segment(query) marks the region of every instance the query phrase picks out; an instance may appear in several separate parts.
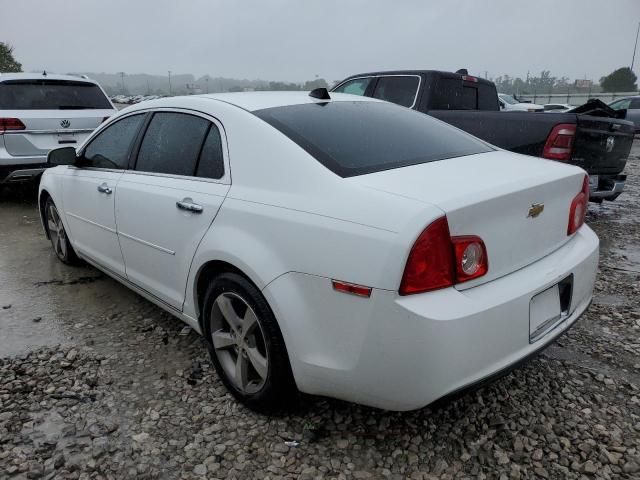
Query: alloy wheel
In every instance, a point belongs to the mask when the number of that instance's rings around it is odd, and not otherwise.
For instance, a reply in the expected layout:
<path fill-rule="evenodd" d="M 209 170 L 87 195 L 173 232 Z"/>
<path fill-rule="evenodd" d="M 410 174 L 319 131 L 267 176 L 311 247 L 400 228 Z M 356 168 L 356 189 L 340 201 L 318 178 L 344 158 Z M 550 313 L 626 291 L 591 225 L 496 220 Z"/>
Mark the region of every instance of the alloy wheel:
<path fill-rule="evenodd" d="M 67 244 L 66 235 L 63 224 L 56 208 L 53 204 L 50 204 L 48 208 L 47 217 L 47 222 L 50 238 L 56 255 L 62 260 L 67 260 Z"/>
<path fill-rule="evenodd" d="M 211 339 L 215 353 L 229 381 L 241 392 L 247 394 L 255 393 L 261 390 L 268 378 L 269 364 L 265 336 L 257 316 L 249 304 L 238 294 L 230 292 L 224 292 L 219 295 L 213 303 L 210 319 L 211 323 Z"/>

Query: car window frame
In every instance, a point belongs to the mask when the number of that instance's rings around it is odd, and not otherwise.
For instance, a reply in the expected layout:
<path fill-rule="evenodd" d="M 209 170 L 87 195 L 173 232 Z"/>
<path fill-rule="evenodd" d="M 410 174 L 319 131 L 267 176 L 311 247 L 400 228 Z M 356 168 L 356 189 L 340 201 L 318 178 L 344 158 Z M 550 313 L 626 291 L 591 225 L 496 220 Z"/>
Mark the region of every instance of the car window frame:
<path fill-rule="evenodd" d="M 341 82 L 332 88 L 331 92 L 342 94 L 353 95 L 367 97 L 371 98 L 374 90 L 377 83 L 378 77 L 376 76 L 366 75 L 364 76 L 350 77 Z M 346 92 L 336 92 L 336 88 L 337 89 L 346 84 L 353 81 L 358 80 L 363 80 L 365 79 L 369 79 L 371 80 L 367 86 L 363 94 L 361 95 L 345 93 Z"/>
<path fill-rule="evenodd" d="M 149 176 L 183 179 L 228 185 L 231 185 L 231 173 L 226 131 L 221 121 L 217 118 L 207 113 L 192 109 L 173 107 L 158 107 L 145 110 L 148 115 L 143 124 L 133 145 L 128 167 L 127 173 Z M 184 114 L 201 117 L 217 127 L 221 138 L 221 142 L 223 158 L 224 175 L 218 179 L 194 176 L 197 170 L 197 165 L 193 175 L 183 175 L 135 170 L 141 145 L 149 125 L 155 113 L 163 113 L 163 112 Z M 198 159 L 199 163 L 203 145 L 210 130 L 210 126 L 205 134 Z"/>
<path fill-rule="evenodd" d="M 421 91 L 422 76 L 417 74 L 386 74 L 384 75 L 379 75 L 375 76 L 375 82 L 373 88 L 372 88 L 370 97 L 379 100 L 384 101 L 388 101 L 388 100 L 377 98 L 373 96 L 378 86 L 379 81 L 383 78 L 394 77 L 409 77 L 418 78 L 418 83 L 414 97 L 413 102 L 410 106 L 407 106 L 396 104 L 405 108 L 414 109 L 414 108 L 418 102 L 418 98 Z M 389 102 L 392 103 L 396 102 Z"/>
<path fill-rule="evenodd" d="M 135 111 L 113 119 L 113 121 L 107 121 L 99 126 L 79 149 L 76 155 L 78 159 L 83 158 L 87 148 L 106 130 L 117 123 L 132 116 L 141 115 L 145 117 L 147 113 L 140 111 Z M 137 142 L 141 132 L 145 127 L 148 118 L 143 118 L 140 126 L 139 126 L 132 142 L 128 149 L 127 156 L 127 166 L 119 169 L 90 166 L 86 166 L 70 165 L 71 168 L 86 170 L 92 170 L 112 172 L 123 172 L 129 169 L 133 150 Z"/>

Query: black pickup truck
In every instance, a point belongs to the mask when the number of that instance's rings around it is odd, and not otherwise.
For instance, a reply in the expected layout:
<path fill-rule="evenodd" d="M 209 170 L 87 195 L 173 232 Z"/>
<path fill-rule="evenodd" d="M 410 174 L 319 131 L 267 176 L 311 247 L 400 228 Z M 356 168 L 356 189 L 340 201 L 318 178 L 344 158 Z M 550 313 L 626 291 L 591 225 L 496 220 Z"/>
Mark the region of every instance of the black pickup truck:
<path fill-rule="evenodd" d="M 614 200 L 623 191 L 626 176 L 622 174 L 632 145 L 634 134 L 633 123 L 617 118 L 620 114 L 596 100 L 575 109 L 570 113 L 500 112 L 495 84 L 487 80 L 469 75 L 464 70 L 455 73 L 430 70 L 405 70 L 366 73 L 351 76 L 336 85 L 331 91 L 368 96 L 385 100 L 428 114 L 468 132 L 498 147 L 515 152 L 570 163 L 584 168 L 590 176 L 591 201 Z"/>

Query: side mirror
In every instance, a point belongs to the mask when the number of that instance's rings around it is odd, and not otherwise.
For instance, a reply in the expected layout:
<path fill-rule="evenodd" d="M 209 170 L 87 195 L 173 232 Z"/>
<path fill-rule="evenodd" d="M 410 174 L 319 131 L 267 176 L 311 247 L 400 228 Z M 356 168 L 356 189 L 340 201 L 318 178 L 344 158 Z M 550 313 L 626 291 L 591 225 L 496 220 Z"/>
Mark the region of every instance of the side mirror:
<path fill-rule="evenodd" d="M 499 101 L 499 104 L 500 108 L 504 109 L 505 107 L 505 103 L 501 101 Z"/>
<path fill-rule="evenodd" d="M 74 147 L 62 147 L 50 151 L 47 156 L 47 162 L 52 165 L 71 165 L 75 164 L 77 160 L 76 151 Z"/>

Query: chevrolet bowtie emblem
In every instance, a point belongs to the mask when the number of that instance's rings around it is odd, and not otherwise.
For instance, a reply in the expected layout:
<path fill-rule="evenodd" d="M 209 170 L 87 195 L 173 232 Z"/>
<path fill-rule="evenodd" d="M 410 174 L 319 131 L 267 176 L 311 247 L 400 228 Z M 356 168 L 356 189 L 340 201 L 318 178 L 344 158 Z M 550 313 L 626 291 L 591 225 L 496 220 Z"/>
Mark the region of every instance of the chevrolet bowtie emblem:
<path fill-rule="evenodd" d="M 535 218 L 537 217 L 543 212 L 544 208 L 544 204 L 540 203 L 536 203 L 531 205 L 528 211 L 528 213 L 527 218 L 532 217 L 530 218 Z"/>

